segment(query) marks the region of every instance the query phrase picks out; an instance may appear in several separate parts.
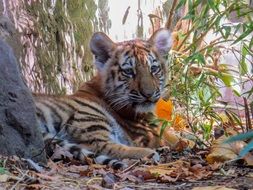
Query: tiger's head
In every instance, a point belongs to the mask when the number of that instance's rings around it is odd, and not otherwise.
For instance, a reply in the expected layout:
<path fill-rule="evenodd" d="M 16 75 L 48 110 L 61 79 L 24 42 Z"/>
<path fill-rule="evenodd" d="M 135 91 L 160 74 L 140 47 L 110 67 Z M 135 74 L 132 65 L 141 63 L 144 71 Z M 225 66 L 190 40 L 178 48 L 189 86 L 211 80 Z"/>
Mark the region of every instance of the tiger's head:
<path fill-rule="evenodd" d="M 102 90 L 104 97 L 113 109 L 117 111 L 126 109 L 131 110 L 137 113 L 143 113 L 151 111 L 156 102 L 160 98 L 165 85 L 166 73 L 166 67 L 164 57 L 168 52 L 172 44 L 171 36 L 169 31 L 164 29 L 157 32 L 147 41 L 137 39 L 123 42 L 115 43 L 107 36 L 103 33 L 95 33 L 92 38 L 90 44 L 91 51 L 95 56 L 95 65 L 98 71 L 98 75 L 100 75 Z"/>

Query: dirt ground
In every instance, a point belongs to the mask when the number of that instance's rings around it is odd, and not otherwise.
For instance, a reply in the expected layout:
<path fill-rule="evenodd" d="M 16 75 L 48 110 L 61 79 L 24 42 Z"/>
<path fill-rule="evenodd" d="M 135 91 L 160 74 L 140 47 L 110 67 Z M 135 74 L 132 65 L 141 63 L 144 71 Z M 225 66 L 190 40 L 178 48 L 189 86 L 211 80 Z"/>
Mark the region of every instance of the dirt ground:
<path fill-rule="evenodd" d="M 184 189 L 192 189 L 198 187 L 203 190 L 213 185 L 213 189 L 221 189 L 230 188 L 244 190 L 253 189 L 253 167 L 247 167 L 243 161 L 232 162 L 220 164 L 208 164 L 204 159 L 208 151 L 197 150 L 199 151 L 185 151 L 180 153 L 176 152 L 166 152 L 162 153 L 162 158 L 161 163 L 154 163 L 147 159 L 135 161 L 131 160 L 125 160 L 129 163 L 129 167 L 123 170 L 116 171 L 106 166 L 93 164 L 91 160 L 87 160 L 86 164 L 68 158 L 55 162 L 49 160 L 47 167 L 41 167 L 29 160 L 20 159 L 16 157 L 1 157 L 0 178 L 0 189 L 13 190 L 25 189 L 66 190 L 79 190 L 88 189 L 92 190 L 109 189 L 129 190 L 138 189 L 142 190 L 157 189 L 179 190 Z"/>

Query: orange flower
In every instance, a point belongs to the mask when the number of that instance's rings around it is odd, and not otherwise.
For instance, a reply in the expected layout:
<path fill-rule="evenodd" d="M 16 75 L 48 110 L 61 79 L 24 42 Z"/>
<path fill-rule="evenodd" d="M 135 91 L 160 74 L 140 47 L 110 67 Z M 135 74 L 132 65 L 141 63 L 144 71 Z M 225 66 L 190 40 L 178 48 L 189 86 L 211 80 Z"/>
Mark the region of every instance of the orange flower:
<path fill-rule="evenodd" d="M 159 100 L 156 105 L 156 109 L 155 109 L 157 117 L 160 119 L 164 119 L 170 121 L 172 118 L 173 106 L 174 108 L 172 101 L 170 100 L 166 101 L 162 99 L 159 99 Z"/>
<path fill-rule="evenodd" d="M 183 131 L 185 129 L 186 125 L 186 123 L 183 117 L 178 114 L 176 114 L 173 121 L 172 126 L 173 127 L 175 131 Z"/>

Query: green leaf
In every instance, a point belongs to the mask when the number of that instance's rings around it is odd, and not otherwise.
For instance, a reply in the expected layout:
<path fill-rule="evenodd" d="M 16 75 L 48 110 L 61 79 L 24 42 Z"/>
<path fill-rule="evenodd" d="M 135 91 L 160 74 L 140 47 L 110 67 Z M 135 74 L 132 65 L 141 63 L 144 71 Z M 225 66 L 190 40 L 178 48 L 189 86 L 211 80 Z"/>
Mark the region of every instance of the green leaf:
<path fill-rule="evenodd" d="M 152 125 L 156 125 L 160 123 L 160 122 L 164 122 L 164 119 L 155 119 L 151 121 L 150 124 Z"/>
<path fill-rule="evenodd" d="M 187 14 L 185 14 L 187 15 L 183 17 L 182 20 L 189 20 L 195 18 L 195 15 L 190 12 Z"/>
<path fill-rule="evenodd" d="M 243 39 L 253 32 L 253 24 L 249 24 L 251 25 L 243 25 L 246 27 L 246 31 L 243 32 L 231 45 L 235 44 Z"/>
<path fill-rule="evenodd" d="M 224 38 L 227 39 L 230 35 L 231 31 L 231 27 L 229 26 L 224 26 L 223 28 L 225 31 Z"/>
<path fill-rule="evenodd" d="M 226 74 L 228 73 L 224 74 L 220 74 L 219 73 L 218 78 L 220 78 L 227 87 L 231 87 L 231 84 L 234 80 L 233 76 L 230 74 Z"/>
<path fill-rule="evenodd" d="M 168 121 L 164 121 L 162 124 L 160 132 L 160 138 L 161 138 L 165 130 L 168 125 Z"/>
<path fill-rule="evenodd" d="M 215 5 L 215 2 L 218 2 L 213 0 L 208 0 L 208 4 L 214 12 L 216 12 L 220 13 L 219 8 L 218 10 L 217 5 Z"/>
<path fill-rule="evenodd" d="M 237 125 L 242 126 L 242 123 L 240 117 L 235 113 L 233 111 L 225 110 L 225 113 L 230 116 Z"/>
<path fill-rule="evenodd" d="M 251 49 L 253 45 L 253 38 L 251 38 L 251 40 L 249 44 L 249 49 Z"/>
<path fill-rule="evenodd" d="M 232 90 L 235 95 L 239 97 L 241 97 L 241 93 L 235 89 Z"/>
<path fill-rule="evenodd" d="M 234 35 L 238 34 L 236 33 L 239 32 L 241 27 L 242 27 L 242 24 L 240 23 L 236 25 L 235 28 L 233 35 Z"/>
<path fill-rule="evenodd" d="M 239 156 L 244 157 L 248 152 L 249 154 L 249 151 L 253 149 L 253 140 L 252 140 L 240 151 Z"/>
<path fill-rule="evenodd" d="M 7 168 L 2 167 L 0 167 L 0 175 L 8 173 L 9 172 L 5 169 Z"/>
<path fill-rule="evenodd" d="M 198 88 L 200 85 L 201 84 L 205 81 L 206 78 L 204 73 L 202 72 L 196 81 L 195 86 L 196 87 Z"/>
<path fill-rule="evenodd" d="M 186 4 L 186 0 L 180 0 L 175 10 L 177 10 L 182 7 L 182 6 Z"/>
<path fill-rule="evenodd" d="M 240 63 L 239 66 L 239 70 L 241 75 L 244 75 L 248 73 L 248 68 L 246 62 L 246 57 L 248 53 L 246 46 L 245 48 L 245 43 L 242 48 L 242 54 L 241 52 L 242 57 L 239 63 Z"/>

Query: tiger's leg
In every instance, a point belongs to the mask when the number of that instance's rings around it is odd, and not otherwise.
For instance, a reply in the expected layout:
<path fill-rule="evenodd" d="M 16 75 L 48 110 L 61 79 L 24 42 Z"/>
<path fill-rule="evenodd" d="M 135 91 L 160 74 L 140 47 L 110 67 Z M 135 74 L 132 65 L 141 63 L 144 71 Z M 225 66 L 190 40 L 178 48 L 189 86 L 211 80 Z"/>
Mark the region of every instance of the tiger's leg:
<path fill-rule="evenodd" d="M 50 144 L 57 144 L 65 150 L 70 152 L 73 156 L 74 158 L 84 162 L 88 159 L 86 158 L 94 158 L 94 161 L 98 164 L 108 165 L 114 169 L 123 169 L 127 167 L 128 165 L 125 163 L 119 160 L 106 155 L 101 155 L 95 156 L 95 153 L 92 152 L 78 144 L 68 142 L 67 140 L 62 140 L 58 138 L 55 138 L 51 139 L 47 138 L 45 142 L 49 141 Z M 53 149 L 50 154 L 48 155 L 52 155 L 53 153 Z"/>
<path fill-rule="evenodd" d="M 147 148 L 136 147 L 132 147 L 120 144 L 117 144 L 112 142 L 108 142 L 103 145 L 99 146 L 102 148 L 95 148 L 100 151 L 100 155 L 95 158 L 95 162 L 99 164 L 108 165 L 113 168 L 116 169 L 123 169 L 127 167 L 127 164 L 120 160 L 126 158 L 135 159 L 139 159 L 151 156 L 155 161 L 159 161 L 160 157 L 158 153 L 155 151 L 151 149 Z"/>
<path fill-rule="evenodd" d="M 147 157 L 153 157 L 151 158 L 155 161 L 159 161 L 160 160 L 160 156 L 159 155 L 156 151 L 149 148 L 135 147 L 119 144 L 112 142 L 105 142 L 103 143 L 99 143 L 95 149 L 102 155 L 106 155 L 112 158 L 121 159 L 127 158 L 134 159 L 139 159 Z"/>
<path fill-rule="evenodd" d="M 96 157 L 95 158 L 95 162 L 98 164 L 107 165 L 113 168 L 114 169 L 123 169 L 128 167 L 128 165 L 124 162 L 120 160 L 116 159 L 106 155 L 100 155 Z"/>
<path fill-rule="evenodd" d="M 54 152 L 56 143 L 58 145 L 65 150 L 70 152 L 73 156 L 74 158 L 84 162 L 89 158 L 94 158 L 94 161 L 98 164 L 108 165 L 114 169 L 123 169 L 127 167 L 127 164 L 119 160 L 106 155 L 102 155 L 100 154 L 96 156 L 94 152 L 97 152 L 97 150 L 91 151 L 86 148 L 85 149 L 85 145 L 76 143 L 72 143 L 65 139 L 63 139 L 55 135 L 49 134 L 47 134 L 43 137 L 47 148 L 46 149 L 48 156 L 52 156 Z"/>
<path fill-rule="evenodd" d="M 90 151 L 85 148 L 84 148 L 77 144 L 73 143 L 69 143 L 68 141 L 64 140 L 65 141 L 60 144 L 60 146 L 61 146 L 66 150 L 68 150 L 74 157 L 74 158 L 82 161 L 86 161 L 86 158 L 94 158 L 95 154 L 94 153 Z"/>
<path fill-rule="evenodd" d="M 46 147 L 46 151 L 48 156 L 52 156 L 54 152 L 55 146 L 56 144 L 63 148 L 64 150 L 68 151 L 72 154 L 74 158 L 83 161 L 85 161 L 87 157 L 94 158 L 94 156 L 95 154 L 87 149 L 86 149 L 75 143 L 70 143 L 68 140 L 64 139 L 61 138 L 55 135 L 49 134 L 48 134 L 43 137 Z"/>

